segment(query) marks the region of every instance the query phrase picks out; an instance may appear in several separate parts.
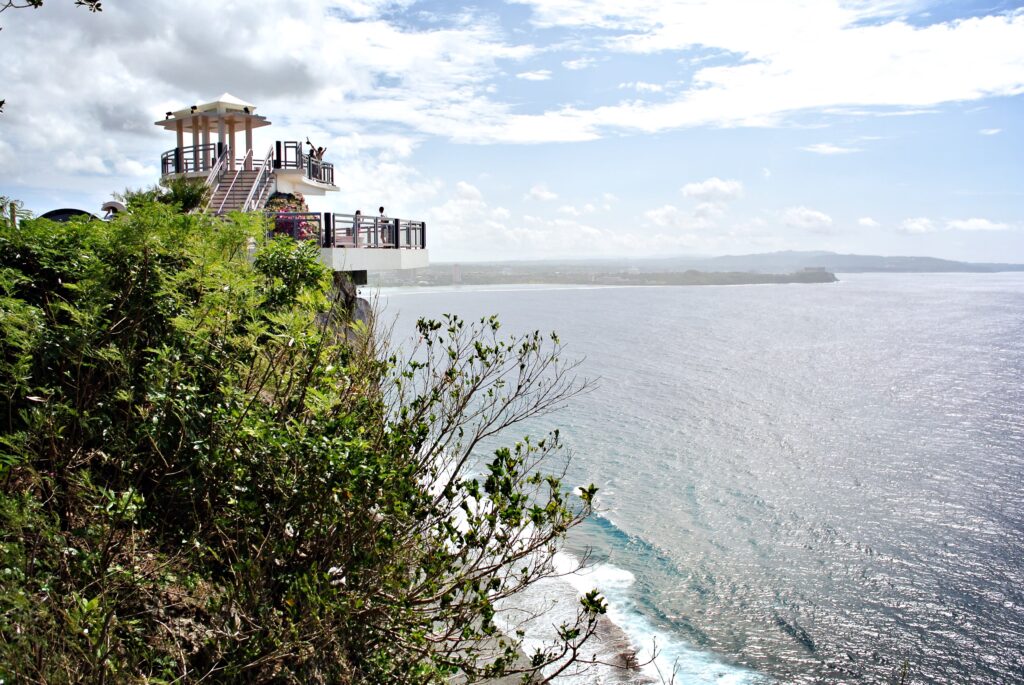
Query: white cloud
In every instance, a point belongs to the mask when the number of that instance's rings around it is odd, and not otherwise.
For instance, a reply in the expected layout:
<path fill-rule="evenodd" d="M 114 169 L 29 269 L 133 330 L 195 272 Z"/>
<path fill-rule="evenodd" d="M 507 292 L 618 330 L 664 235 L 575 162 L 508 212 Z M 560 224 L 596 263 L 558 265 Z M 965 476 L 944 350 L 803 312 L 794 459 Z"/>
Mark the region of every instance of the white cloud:
<path fill-rule="evenodd" d="M 562 66 L 567 69 L 572 70 L 580 70 L 592 67 L 596 64 L 596 59 L 589 57 L 580 57 L 575 59 L 563 61 Z"/>
<path fill-rule="evenodd" d="M 517 0 L 532 7 L 536 25 L 567 27 L 592 32 L 608 49 L 628 53 L 680 52 L 698 46 L 742 58 L 697 68 L 691 86 L 674 101 L 663 103 L 622 103 L 588 111 L 585 118 L 590 126 L 607 126 L 649 131 L 708 124 L 764 126 L 778 124 L 794 111 L 839 109 L 867 114 L 921 112 L 943 103 L 1024 93 L 1024 10 L 917 25 L 906 22 L 901 14 L 910 2 L 820 0 L 816 2 L 725 0 L 704 3 L 681 0 L 638 0 L 624 5 L 617 0 Z"/>
<path fill-rule="evenodd" d="M 110 171 L 101 157 L 97 155 L 78 155 L 69 153 L 65 153 L 57 158 L 56 163 L 57 168 L 63 171 L 71 173 L 79 173 L 99 175 L 109 175 Z"/>
<path fill-rule="evenodd" d="M 1003 130 L 1000 128 L 985 128 L 978 131 L 980 135 L 990 136 L 998 134 Z"/>
<path fill-rule="evenodd" d="M 862 151 L 861 148 L 847 147 L 826 143 L 819 143 L 806 146 L 800 149 L 818 154 L 826 155 L 847 154 Z"/>
<path fill-rule="evenodd" d="M 930 219 L 923 217 L 905 219 L 900 225 L 898 230 L 905 233 L 912 234 L 921 234 L 930 233 L 937 230 L 935 225 Z"/>
<path fill-rule="evenodd" d="M 971 231 L 1002 231 L 1011 228 L 1007 223 L 995 222 L 982 218 L 970 218 L 962 220 L 952 220 L 947 222 L 947 228 L 952 230 Z"/>
<path fill-rule="evenodd" d="M 707 245 L 706 238 L 700 237 L 700 233 L 719 227 L 719 220 L 725 215 L 728 204 L 742 195 L 743 187 L 741 181 L 711 177 L 704 181 L 687 183 L 680 189 L 680 193 L 686 198 L 697 201 L 693 209 L 682 209 L 670 203 L 644 212 L 644 216 L 653 226 L 664 229 L 673 229 L 673 235 L 687 234 L 687 246 L 696 247 L 695 240 Z"/>
<path fill-rule="evenodd" d="M 531 187 L 529 191 L 524 195 L 524 199 L 530 199 L 544 201 L 551 201 L 557 199 L 559 195 L 549 190 L 544 184 L 538 184 Z"/>
<path fill-rule="evenodd" d="M 618 89 L 633 89 L 641 93 L 645 92 L 650 93 L 657 93 L 661 92 L 665 89 L 662 85 L 643 81 L 631 81 L 618 84 Z"/>
<path fill-rule="evenodd" d="M 711 177 L 704 181 L 688 183 L 680 189 L 684 197 L 695 199 L 704 202 L 725 202 L 733 200 L 742 195 L 743 186 L 740 181 L 730 179 L 726 180 L 716 177 Z"/>
<path fill-rule="evenodd" d="M 597 209 L 592 203 L 587 203 L 579 207 L 572 205 L 564 205 L 558 208 L 558 212 L 571 216 L 581 216 L 595 213 Z"/>
<path fill-rule="evenodd" d="M 765 167 L 764 166 L 761 171 L 762 176 L 766 179 L 771 178 L 772 174 L 771 170 L 769 168 Z"/>
<path fill-rule="evenodd" d="M 432 255 L 440 259 L 483 259 L 500 255 L 504 259 L 532 259 L 559 256 L 620 256 L 624 254 L 653 254 L 666 244 L 678 244 L 682 239 L 649 232 L 625 230 L 620 227 L 604 227 L 588 224 L 574 217 L 524 215 L 518 216 L 504 207 L 491 208 L 481 190 L 462 180 L 441 203 L 425 210 L 422 215 L 429 225 L 443 226 L 445 230 L 436 232 L 431 240 Z"/>
<path fill-rule="evenodd" d="M 787 226 L 804 230 L 820 232 L 830 230 L 833 224 L 832 218 L 828 215 L 820 211 L 808 208 L 804 206 L 786 208 L 781 214 L 782 221 Z"/>
<path fill-rule="evenodd" d="M 543 70 L 530 71 L 517 73 L 515 78 L 531 81 L 542 81 L 551 79 L 552 73 L 550 70 L 542 69 Z"/>
<path fill-rule="evenodd" d="M 112 5 L 97 17 L 57 3 L 38 11 L 4 14 L 4 41 L 10 58 L 0 63 L 0 81 L 6 85 L 5 140 L 15 158 L 27 161 L 18 173 L 19 184 L 42 187 L 65 182 L 53 176 L 53 159 L 71 154 L 60 169 L 66 176 L 111 173 L 105 187 L 137 181 L 126 158 L 147 166 L 174 143 L 148 124 L 163 112 L 228 91 L 255 102 L 276 122 L 270 134 L 256 134 L 298 140 L 316 134 L 344 158 L 381 148 L 394 160 L 408 157 L 420 140 L 430 136 L 470 143 L 533 143 L 594 140 L 617 130 L 646 132 L 705 125 L 771 126 L 784 122 L 791 113 L 809 110 L 887 114 L 925 111 L 937 104 L 1024 93 L 1024 10 L 918 26 L 902 21 L 890 2 L 789 2 L 784 0 L 697 2 L 642 0 L 624 5 L 614 0 L 524 0 L 536 25 L 579 28 L 579 43 L 626 53 L 681 52 L 698 45 L 720 56 L 699 64 L 690 81 L 666 102 L 625 101 L 603 106 L 585 101 L 526 112 L 501 99 L 495 81 L 510 72 L 526 79 L 551 79 L 551 70 L 517 71 L 515 67 L 546 48 L 513 41 L 499 23 L 458 13 L 423 26 L 391 19 L 409 0 L 311 0 L 297 5 L 260 0 L 226 5 L 195 0 L 150 0 Z M 315 30 L 323 58 L 310 61 L 306 41 L 280 42 L 280 35 L 309 35 Z M 589 55 L 563 61 L 565 69 L 587 68 L 598 62 Z M 222 39 L 222 26 L 230 26 L 248 48 Z M 653 92 L 659 85 L 630 80 L 640 91 Z M 272 43 L 274 51 L 255 48 Z"/>
<path fill-rule="evenodd" d="M 714 227 L 714 221 L 709 216 L 688 212 L 670 204 L 666 204 L 661 207 L 646 211 L 644 215 L 652 224 L 660 228 L 680 229 L 686 231 L 698 231 Z"/>
<path fill-rule="evenodd" d="M 858 225 L 865 228 L 878 228 L 881 224 L 877 221 L 870 217 L 863 217 L 857 220 Z"/>
<path fill-rule="evenodd" d="M 462 200 L 477 201 L 481 201 L 483 198 L 482 193 L 474 186 L 464 181 L 459 181 L 456 185 L 456 196 Z"/>
<path fill-rule="evenodd" d="M 116 162 L 114 166 L 116 173 L 122 176 L 131 176 L 141 178 L 153 179 L 159 176 L 160 172 L 156 165 L 146 165 L 136 160 L 130 159 L 121 159 Z"/>

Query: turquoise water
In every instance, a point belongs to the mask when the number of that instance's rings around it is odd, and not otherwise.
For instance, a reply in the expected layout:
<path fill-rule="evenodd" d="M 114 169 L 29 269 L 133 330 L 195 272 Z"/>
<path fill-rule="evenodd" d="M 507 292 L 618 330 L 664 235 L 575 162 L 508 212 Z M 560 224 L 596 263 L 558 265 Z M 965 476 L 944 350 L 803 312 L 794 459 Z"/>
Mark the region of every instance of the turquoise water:
<path fill-rule="evenodd" d="M 569 481 L 598 483 L 602 512 L 571 537 L 569 555 L 591 548 L 597 567 L 589 576 L 541 588 L 547 598 L 597 584 L 612 602 L 611 617 L 637 647 L 647 650 L 656 636 L 662 673 L 676 665 L 678 683 L 781 683 L 888 682 L 907 668 L 909 683 L 1024 683 L 1024 274 L 913 275 L 841 275 L 837 284 L 670 288 L 521 288 L 394 290 L 381 293 L 386 315 L 397 317 L 396 338 L 417 316 L 454 312 L 469 318 L 498 313 L 507 331 L 556 330 L 599 387 L 529 431 L 558 426 L 574 452 Z M 618 682 L 615 672 L 598 669 L 577 682 Z"/>

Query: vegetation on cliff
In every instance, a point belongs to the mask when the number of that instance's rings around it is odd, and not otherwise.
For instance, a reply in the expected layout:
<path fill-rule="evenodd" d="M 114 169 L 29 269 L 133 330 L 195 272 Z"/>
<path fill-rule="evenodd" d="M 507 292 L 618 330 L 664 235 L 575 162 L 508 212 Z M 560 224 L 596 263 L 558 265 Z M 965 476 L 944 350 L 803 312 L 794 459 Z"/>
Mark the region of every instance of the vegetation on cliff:
<path fill-rule="evenodd" d="M 314 244 L 267 239 L 262 217 L 237 214 L 225 220 L 158 203 L 136 202 L 116 221 L 0 222 L 0 682 L 96 682 L 439 683 L 460 672 L 470 681 L 514 671 L 555 671 L 576 657 L 605 606 L 595 593 L 582 598 L 576 625 L 561 626 L 558 639 L 525 661 L 517 656 L 518 639 L 500 635 L 495 616 L 500 601 L 551 572 L 550 560 L 560 538 L 589 512 L 595 488 L 570 497 L 558 476 L 540 471 L 561 448 L 556 434 L 481 454 L 481 445 L 520 421 L 551 410 L 579 390 L 553 336 L 504 337 L 493 318 L 471 325 L 455 317 L 418 323 L 419 346 L 404 356 L 387 348 L 370 326 L 347 319 Z"/>

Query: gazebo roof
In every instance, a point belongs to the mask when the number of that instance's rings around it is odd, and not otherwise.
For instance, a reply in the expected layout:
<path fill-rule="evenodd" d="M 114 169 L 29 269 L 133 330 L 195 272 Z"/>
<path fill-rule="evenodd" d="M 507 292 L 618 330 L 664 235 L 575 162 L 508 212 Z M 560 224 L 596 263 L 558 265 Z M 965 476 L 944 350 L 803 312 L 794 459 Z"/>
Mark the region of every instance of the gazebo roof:
<path fill-rule="evenodd" d="M 167 117 L 163 120 L 155 122 L 155 125 L 160 126 L 168 130 L 174 130 L 180 120 L 183 124 L 183 130 L 191 132 L 193 125 L 193 118 L 198 116 L 201 120 L 199 126 L 200 130 L 207 128 L 211 124 L 206 120 L 213 119 L 223 119 L 227 122 L 232 121 L 242 126 L 247 119 L 251 120 L 251 128 L 257 128 L 271 124 L 265 117 L 255 115 L 256 105 L 242 100 L 226 92 L 212 101 L 169 113 Z"/>
<path fill-rule="evenodd" d="M 219 96 L 216 100 L 198 106 L 199 111 L 216 111 L 220 112 L 232 110 L 237 111 L 242 111 L 247 107 L 251 113 L 255 112 L 256 107 L 254 104 L 246 102 L 236 97 L 229 93 L 225 92 Z"/>

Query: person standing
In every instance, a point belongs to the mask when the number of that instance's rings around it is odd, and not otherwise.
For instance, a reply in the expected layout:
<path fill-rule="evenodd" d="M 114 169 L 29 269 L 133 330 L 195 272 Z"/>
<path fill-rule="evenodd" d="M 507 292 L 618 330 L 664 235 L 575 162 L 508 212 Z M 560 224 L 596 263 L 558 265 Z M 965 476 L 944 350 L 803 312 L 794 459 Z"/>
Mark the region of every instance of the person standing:
<path fill-rule="evenodd" d="M 391 234 L 388 217 L 385 213 L 385 209 L 382 205 L 379 209 L 379 215 L 377 218 L 377 224 L 379 239 L 381 243 L 385 243 L 390 242 Z"/>

